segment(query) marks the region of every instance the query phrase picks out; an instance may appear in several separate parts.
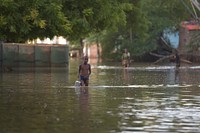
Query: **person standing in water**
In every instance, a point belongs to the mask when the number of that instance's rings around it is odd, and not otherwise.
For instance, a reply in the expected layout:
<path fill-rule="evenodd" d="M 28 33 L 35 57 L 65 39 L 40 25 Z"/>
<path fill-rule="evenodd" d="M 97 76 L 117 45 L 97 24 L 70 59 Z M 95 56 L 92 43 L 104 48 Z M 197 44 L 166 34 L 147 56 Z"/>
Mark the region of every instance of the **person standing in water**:
<path fill-rule="evenodd" d="M 128 67 L 130 63 L 130 54 L 127 49 L 124 49 L 124 52 L 122 56 L 122 64 L 124 67 Z"/>
<path fill-rule="evenodd" d="M 86 56 L 84 56 L 83 61 L 83 63 L 79 65 L 79 75 L 78 76 L 81 82 L 81 86 L 88 86 L 89 84 L 89 77 L 91 73 L 91 66 L 92 65 L 88 64 L 88 57 Z"/>

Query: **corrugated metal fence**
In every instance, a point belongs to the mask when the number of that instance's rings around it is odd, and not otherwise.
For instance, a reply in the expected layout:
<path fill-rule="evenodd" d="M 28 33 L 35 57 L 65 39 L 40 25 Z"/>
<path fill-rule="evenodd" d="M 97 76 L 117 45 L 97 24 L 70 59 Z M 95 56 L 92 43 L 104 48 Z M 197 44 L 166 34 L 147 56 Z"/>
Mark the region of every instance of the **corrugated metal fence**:
<path fill-rule="evenodd" d="M 19 67 L 29 66 L 33 66 L 37 67 L 37 66 L 41 67 L 50 66 L 64 66 L 68 65 L 69 51 L 69 50 L 68 46 L 64 45 L 44 45 L 46 44 L 40 45 L 21 44 L 11 43 L 4 43 L 0 42 L 0 60 L 1 66 Z"/>

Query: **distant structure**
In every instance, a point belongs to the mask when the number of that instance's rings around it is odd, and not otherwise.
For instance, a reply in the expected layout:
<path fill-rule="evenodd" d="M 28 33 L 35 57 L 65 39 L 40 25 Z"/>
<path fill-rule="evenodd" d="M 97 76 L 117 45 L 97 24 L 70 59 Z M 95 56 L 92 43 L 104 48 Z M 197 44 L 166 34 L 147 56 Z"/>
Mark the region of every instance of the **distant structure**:
<path fill-rule="evenodd" d="M 64 67 L 68 65 L 69 49 L 68 45 L 64 45 L 56 44 L 58 45 L 42 44 L 35 45 L 31 44 L 11 43 L 0 43 L 0 68 L 22 67 L 45 67 L 60 66 Z"/>
<path fill-rule="evenodd" d="M 187 21 L 184 21 L 181 26 L 179 32 L 180 32 L 179 35 L 180 37 L 178 50 L 180 51 L 181 56 L 193 62 L 200 62 L 200 43 L 199 45 L 200 37 L 200 25 L 186 22 Z"/>
<path fill-rule="evenodd" d="M 186 8 L 189 12 L 193 18 L 190 18 L 192 19 L 186 21 L 182 21 L 179 32 L 179 45 L 178 49 L 182 57 L 193 62 L 200 62 L 200 43 L 199 45 L 200 37 L 200 19 L 197 14 L 197 12 L 200 12 L 200 3 L 196 0 L 190 0 L 192 8 L 191 10 L 188 5 L 182 0 L 181 1 Z"/>
<path fill-rule="evenodd" d="M 56 44 L 65 45 L 69 45 L 69 41 L 66 40 L 68 39 L 66 39 L 62 36 L 54 36 L 54 38 L 53 39 L 47 38 L 43 39 L 43 40 L 38 38 L 32 41 L 28 41 L 28 44 Z"/>

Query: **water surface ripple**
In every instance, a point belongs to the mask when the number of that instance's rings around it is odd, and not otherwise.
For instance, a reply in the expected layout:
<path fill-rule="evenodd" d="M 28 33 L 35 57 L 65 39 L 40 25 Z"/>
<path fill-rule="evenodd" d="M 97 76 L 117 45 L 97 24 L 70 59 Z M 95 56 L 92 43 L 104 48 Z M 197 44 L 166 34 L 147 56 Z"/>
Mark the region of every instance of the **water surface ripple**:
<path fill-rule="evenodd" d="M 200 66 L 183 66 L 177 71 L 174 66 L 150 66 L 147 64 L 133 64 L 130 68 L 125 69 L 119 65 L 113 64 L 108 65 L 102 64 L 92 64 L 92 73 L 90 79 L 90 87 L 75 87 L 74 83 L 77 79 L 78 60 L 71 60 L 69 66 L 65 68 L 21 68 L 15 71 L 11 72 L 0 73 L 0 132 L 5 133 L 67 133 L 121 133 L 143 133 L 156 132 L 173 133 L 177 132 L 184 133 L 200 133 Z"/>

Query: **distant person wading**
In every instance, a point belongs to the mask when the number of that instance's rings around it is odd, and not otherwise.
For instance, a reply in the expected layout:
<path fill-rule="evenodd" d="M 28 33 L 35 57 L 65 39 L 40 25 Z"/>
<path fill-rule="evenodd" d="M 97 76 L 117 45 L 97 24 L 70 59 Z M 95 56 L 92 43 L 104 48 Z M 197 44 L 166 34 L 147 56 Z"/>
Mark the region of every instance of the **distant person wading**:
<path fill-rule="evenodd" d="M 130 54 L 127 49 L 124 49 L 124 52 L 122 56 L 122 64 L 124 67 L 128 67 L 130 64 Z"/>

